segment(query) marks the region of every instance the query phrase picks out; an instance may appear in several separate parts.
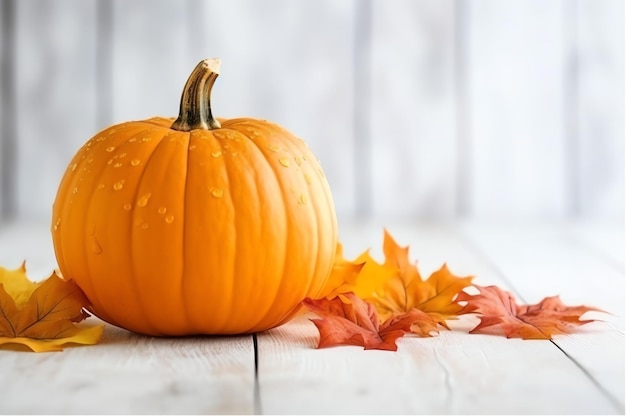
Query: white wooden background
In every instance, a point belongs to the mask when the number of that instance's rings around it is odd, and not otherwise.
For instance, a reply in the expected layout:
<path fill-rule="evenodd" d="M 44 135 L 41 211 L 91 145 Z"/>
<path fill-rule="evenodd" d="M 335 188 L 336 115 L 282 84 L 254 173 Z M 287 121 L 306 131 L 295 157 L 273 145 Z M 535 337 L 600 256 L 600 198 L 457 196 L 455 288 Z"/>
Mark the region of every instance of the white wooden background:
<path fill-rule="evenodd" d="M 222 74 L 214 90 L 214 111 L 221 116 L 252 116 L 276 121 L 306 139 L 325 167 L 341 217 L 376 215 L 382 222 L 395 218 L 487 218 L 624 217 L 624 3 L 620 0 L 241 0 L 218 1 L 116 0 L 2 0 L 0 10 L 0 203 L 4 218 L 48 219 L 60 176 L 74 152 L 92 135 L 109 124 L 156 115 L 176 115 L 181 89 L 189 72 L 202 57 L 222 57 Z"/>

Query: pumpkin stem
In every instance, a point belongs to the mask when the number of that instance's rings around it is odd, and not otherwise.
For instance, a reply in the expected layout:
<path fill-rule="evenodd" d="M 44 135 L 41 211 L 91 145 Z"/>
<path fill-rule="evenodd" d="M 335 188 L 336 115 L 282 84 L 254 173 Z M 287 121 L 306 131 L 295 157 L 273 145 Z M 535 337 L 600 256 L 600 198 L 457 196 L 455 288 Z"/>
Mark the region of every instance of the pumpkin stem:
<path fill-rule="evenodd" d="M 179 115 L 176 121 L 172 124 L 171 128 L 175 130 L 184 131 L 190 131 L 196 129 L 201 129 L 206 130 L 217 129 L 221 127 L 219 121 L 214 118 L 211 111 L 210 100 L 211 90 L 215 81 L 219 74 L 221 60 L 216 58 L 202 60 L 195 68 L 189 77 L 185 85 L 181 98 Z"/>

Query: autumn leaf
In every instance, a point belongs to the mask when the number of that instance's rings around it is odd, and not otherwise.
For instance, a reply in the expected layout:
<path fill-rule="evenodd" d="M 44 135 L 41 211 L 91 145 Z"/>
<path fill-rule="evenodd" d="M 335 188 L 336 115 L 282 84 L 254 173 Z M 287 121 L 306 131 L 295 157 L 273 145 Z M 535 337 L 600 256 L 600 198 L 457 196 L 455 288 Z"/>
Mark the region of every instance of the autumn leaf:
<path fill-rule="evenodd" d="M 354 286 L 359 275 L 365 263 L 356 261 L 352 262 L 345 259 L 343 255 L 343 248 L 341 243 L 337 243 L 335 258 L 332 270 L 325 287 L 321 292 L 322 296 L 328 299 L 333 299 L 339 294 L 353 291 Z"/>
<path fill-rule="evenodd" d="M 397 350 L 396 340 L 408 332 L 412 324 L 421 317 L 419 312 L 413 311 L 392 317 L 381 324 L 379 317 L 373 305 L 362 300 L 353 293 L 346 293 L 331 299 L 325 298 L 314 300 L 307 298 L 302 302 L 309 310 L 321 317 L 321 319 L 310 319 L 319 330 L 320 336 L 318 348 L 346 345 L 362 346 L 366 349 Z"/>
<path fill-rule="evenodd" d="M 75 324 L 89 316 L 83 308 L 89 304 L 84 294 L 73 281 L 66 281 L 54 273 L 47 279 L 38 283 L 31 282 L 26 275 L 25 262 L 19 269 L 7 270 L 0 267 L 0 346 L 24 345 L 36 352 L 63 350 L 63 346 L 70 344 L 94 344 L 98 342 L 103 330 L 103 326 L 89 327 L 80 327 Z"/>
<path fill-rule="evenodd" d="M 595 321 L 596 320 L 579 320 L 583 314 L 590 311 L 603 311 L 593 307 L 581 306 L 565 306 L 558 296 L 547 297 L 537 304 L 529 305 L 518 305 L 514 297 L 510 292 L 503 290 L 496 286 L 474 286 L 479 290 L 479 294 L 471 295 L 465 292 L 460 292 L 457 302 L 467 302 L 463 313 L 477 313 L 481 322 L 469 333 L 491 333 L 495 331 L 503 334 L 508 338 L 537 339 L 551 339 L 554 334 L 570 333 L 575 327 Z"/>
<path fill-rule="evenodd" d="M 366 301 L 372 302 L 383 319 L 387 318 L 416 309 L 428 314 L 435 322 L 448 329 L 445 320 L 454 318 L 464 308 L 454 299 L 463 289 L 470 285 L 473 277 L 457 277 L 450 272 L 446 264 L 430 275 L 428 279 L 424 281 L 421 276 L 416 264 L 409 261 L 409 247 L 400 247 L 386 229 L 384 233 L 383 250 L 385 260 L 382 265 L 370 258 L 366 260 L 366 264 L 358 278 L 355 289 L 355 293 Z"/>

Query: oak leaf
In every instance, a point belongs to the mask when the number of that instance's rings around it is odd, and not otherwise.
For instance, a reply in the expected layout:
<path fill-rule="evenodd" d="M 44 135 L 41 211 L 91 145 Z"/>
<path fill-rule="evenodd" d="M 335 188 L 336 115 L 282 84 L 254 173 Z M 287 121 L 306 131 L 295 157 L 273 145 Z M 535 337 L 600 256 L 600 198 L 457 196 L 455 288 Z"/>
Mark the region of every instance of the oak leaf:
<path fill-rule="evenodd" d="M 411 326 L 420 316 L 419 312 L 413 311 L 392 317 L 382 324 L 373 305 L 362 300 L 353 293 L 346 293 L 331 299 L 325 298 L 314 300 L 307 298 L 302 302 L 309 310 L 321 317 L 320 319 L 311 319 L 320 333 L 319 348 L 343 345 L 361 346 L 366 349 L 375 349 L 397 351 L 396 340 L 408 332 Z"/>
<path fill-rule="evenodd" d="M 22 344 L 35 352 L 58 351 L 67 344 L 94 344 L 98 342 L 103 330 L 103 326 L 87 327 L 80 327 L 75 324 L 89 316 L 83 308 L 90 304 L 84 294 L 74 282 L 65 280 L 54 273 L 44 281 L 33 283 L 27 277 L 24 262 L 19 269 L 9 270 L 0 267 L 0 344 L 9 347 Z"/>
<path fill-rule="evenodd" d="M 529 305 L 518 305 L 514 297 L 510 292 L 503 290 L 496 286 L 474 286 L 479 290 L 479 294 L 471 295 L 463 291 L 456 300 L 460 302 L 467 302 L 463 312 L 479 314 L 480 322 L 470 333 L 502 333 L 508 338 L 537 339 L 551 339 L 554 334 L 568 333 L 574 328 L 596 320 L 579 320 L 583 314 L 590 311 L 603 311 L 594 307 L 580 306 L 565 306 L 558 296 L 547 297 L 537 304 Z"/>
<path fill-rule="evenodd" d="M 372 259 L 368 259 L 362 272 L 357 281 L 355 293 L 365 300 L 373 303 L 383 319 L 416 309 L 428 314 L 436 322 L 447 329 L 446 320 L 455 318 L 463 308 L 455 298 L 462 290 L 470 285 L 473 277 L 457 277 L 450 272 L 446 264 L 430 275 L 428 279 L 423 280 L 416 264 L 409 261 L 409 247 L 400 247 L 386 229 L 384 233 L 383 250 L 385 260 L 382 265 Z"/>

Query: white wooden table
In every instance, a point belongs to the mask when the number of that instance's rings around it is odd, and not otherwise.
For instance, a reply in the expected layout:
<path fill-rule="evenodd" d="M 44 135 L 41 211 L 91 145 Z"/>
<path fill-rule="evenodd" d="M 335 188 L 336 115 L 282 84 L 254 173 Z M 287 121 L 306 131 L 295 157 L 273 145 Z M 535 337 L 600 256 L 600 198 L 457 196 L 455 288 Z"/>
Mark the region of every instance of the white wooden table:
<path fill-rule="evenodd" d="M 456 275 L 475 275 L 475 283 L 482 285 L 496 284 L 513 291 L 523 302 L 534 303 L 549 295 L 559 294 L 567 305 L 588 304 L 610 311 L 614 315 L 590 314 L 605 321 L 583 326 L 578 333 L 555 337 L 553 341 L 526 341 L 486 335 L 470 335 L 465 332 L 473 323 L 464 318 L 454 325 L 454 331 L 442 331 L 437 338 L 400 338 L 398 352 L 366 351 L 354 346 L 316 350 L 317 332 L 304 316 L 281 327 L 253 336 L 226 337 L 156 338 L 141 336 L 107 325 L 102 343 L 91 347 L 69 348 L 62 352 L 38 354 L 0 350 L 0 414 L 78 413 L 239 414 L 257 413 L 272 414 L 378 413 L 395 414 L 481 413 L 624 414 L 624 226 L 622 222 L 490 223 L 427 224 L 423 223 L 343 222 L 340 227 L 347 257 L 352 258 L 368 247 L 381 260 L 382 229 L 385 225 L 400 244 L 411 246 L 411 257 L 419 261 L 420 270 L 428 274 L 445 262 Z M 26 257 L 30 277 L 43 279 L 55 265 L 47 224 L 11 224 L 0 228 L 0 264 L 13 269 Z"/>

